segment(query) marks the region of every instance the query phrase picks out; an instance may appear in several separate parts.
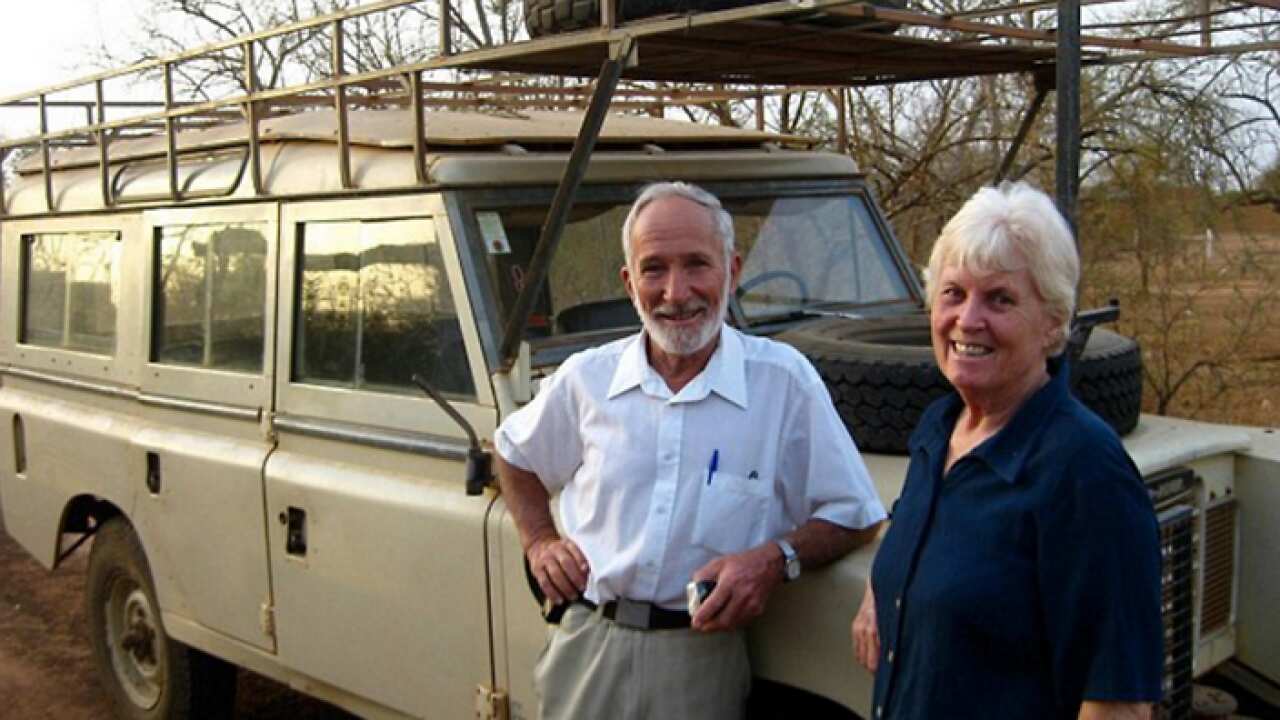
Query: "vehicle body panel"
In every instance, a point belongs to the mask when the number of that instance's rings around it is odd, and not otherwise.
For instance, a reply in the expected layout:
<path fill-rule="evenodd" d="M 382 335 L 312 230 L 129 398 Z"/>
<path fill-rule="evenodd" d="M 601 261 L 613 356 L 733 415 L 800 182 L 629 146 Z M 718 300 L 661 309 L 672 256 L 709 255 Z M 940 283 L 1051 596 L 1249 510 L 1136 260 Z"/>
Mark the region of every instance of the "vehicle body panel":
<path fill-rule="evenodd" d="M 267 509 L 271 519 L 270 539 L 280 663 L 413 716 L 463 717 L 472 710 L 474 688 L 490 678 L 482 525 L 487 501 L 465 496 L 460 482 L 461 464 L 442 460 L 397 458 L 404 470 L 397 473 L 374 470 L 360 459 L 371 451 L 340 447 L 317 451 L 316 444 L 329 441 L 285 435 L 267 467 Z M 306 551 L 301 556 L 286 551 L 285 526 L 277 520 L 291 508 L 306 509 Z M 348 456 L 348 463 L 335 459 L 335 454 Z"/>
<path fill-rule="evenodd" d="M 1280 604 L 1280 572 L 1275 559 L 1280 557 L 1280 529 L 1276 509 L 1280 507 L 1280 431 L 1272 428 L 1252 430 L 1250 449 L 1236 456 L 1235 495 L 1241 505 L 1238 632 L 1238 656 L 1240 661 L 1273 682 L 1280 681 L 1280 623 L 1275 622 Z"/>

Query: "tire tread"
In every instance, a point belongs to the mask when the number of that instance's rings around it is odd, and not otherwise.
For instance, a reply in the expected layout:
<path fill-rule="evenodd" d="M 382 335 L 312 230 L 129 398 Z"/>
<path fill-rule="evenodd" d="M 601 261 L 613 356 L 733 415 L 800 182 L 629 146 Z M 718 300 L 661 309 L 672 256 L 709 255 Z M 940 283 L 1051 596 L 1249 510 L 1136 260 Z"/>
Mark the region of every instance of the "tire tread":
<path fill-rule="evenodd" d="M 777 336 L 807 355 L 829 390 L 834 405 L 858 447 L 864 451 L 906 454 L 909 438 L 926 407 L 953 389 L 938 369 L 928 344 L 928 320 L 924 315 L 856 319 L 832 318 L 816 321 Z M 1140 417 L 1143 379 L 1140 349 L 1135 341 L 1107 330 L 1095 329 L 1079 362 L 1072 366 L 1072 388 L 1078 398 L 1122 436 L 1134 430 Z"/>

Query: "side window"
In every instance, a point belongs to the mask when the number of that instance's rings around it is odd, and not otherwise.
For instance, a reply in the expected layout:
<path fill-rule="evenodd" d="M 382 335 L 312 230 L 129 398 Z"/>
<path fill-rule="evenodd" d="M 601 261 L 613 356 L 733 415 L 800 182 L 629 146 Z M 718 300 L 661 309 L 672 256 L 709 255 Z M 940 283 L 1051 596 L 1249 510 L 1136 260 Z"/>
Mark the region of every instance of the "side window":
<path fill-rule="evenodd" d="M 264 223 L 227 223 L 162 227 L 155 231 L 155 308 L 151 359 L 156 362 L 254 373 L 262 371 L 265 324 L 267 242 Z"/>
<path fill-rule="evenodd" d="M 420 372 L 440 391 L 456 396 L 475 397 L 475 390 L 463 345 L 461 330 L 431 220 L 408 220 L 308 222 L 299 228 L 298 265 L 293 380 L 306 383 L 398 393 L 419 393 L 410 378 Z"/>
<path fill-rule="evenodd" d="M 22 268 L 23 277 L 21 342 L 31 345 L 109 355 L 114 353 L 116 345 L 116 320 L 120 291 L 119 257 L 121 244 L 119 233 L 91 231 L 27 235 L 23 237 Z"/>

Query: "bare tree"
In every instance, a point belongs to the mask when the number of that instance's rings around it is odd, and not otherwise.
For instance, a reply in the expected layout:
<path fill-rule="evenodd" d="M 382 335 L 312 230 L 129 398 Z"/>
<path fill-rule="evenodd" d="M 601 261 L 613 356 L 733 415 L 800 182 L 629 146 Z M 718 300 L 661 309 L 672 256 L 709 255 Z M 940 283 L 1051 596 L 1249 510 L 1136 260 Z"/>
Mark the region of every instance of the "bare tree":
<path fill-rule="evenodd" d="M 358 7 L 360 0 L 150 0 L 138 18 L 137 32 L 126 40 L 96 49 L 96 62 L 103 67 L 118 67 L 167 56 L 317 16 Z M 348 74 L 421 61 L 435 52 L 438 33 L 437 3 L 421 2 L 344 20 L 343 66 Z M 320 26 L 276 36 L 255 43 L 255 70 L 259 88 L 276 88 L 329 76 L 332 72 L 332 37 L 330 27 Z M 185 97 L 202 100 L 246 89 L 243 49 L 238 45 L 174 65 L 175 89 Z M 476 47 L 511 41 L 522 31 L 517 10 L 506 0 L 474 0 L 472 4 L 452 3 L 452 25 L 459 48 Z"/>

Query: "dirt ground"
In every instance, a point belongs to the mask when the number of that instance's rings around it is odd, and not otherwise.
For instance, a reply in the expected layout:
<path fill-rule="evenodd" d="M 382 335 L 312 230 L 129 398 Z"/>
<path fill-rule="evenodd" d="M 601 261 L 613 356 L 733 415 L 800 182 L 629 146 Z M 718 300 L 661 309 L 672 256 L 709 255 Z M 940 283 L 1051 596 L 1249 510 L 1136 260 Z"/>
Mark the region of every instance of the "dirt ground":
<path fill-rule="evenodd" d="M 113 717 L 109 698 L 98 683 L 89 650 L 83 595 L 88 553 L 86 545 L 53 573 L 45 570 L 5 532 L 0 518 L 0 720 L 35 720 L 54 717 L 60 720 L 86 720 Z M 337 720 L 353 717 L 338 709 L 244 670 L 239 675 L 235 718 L 259 720 Z"/>

